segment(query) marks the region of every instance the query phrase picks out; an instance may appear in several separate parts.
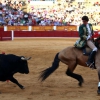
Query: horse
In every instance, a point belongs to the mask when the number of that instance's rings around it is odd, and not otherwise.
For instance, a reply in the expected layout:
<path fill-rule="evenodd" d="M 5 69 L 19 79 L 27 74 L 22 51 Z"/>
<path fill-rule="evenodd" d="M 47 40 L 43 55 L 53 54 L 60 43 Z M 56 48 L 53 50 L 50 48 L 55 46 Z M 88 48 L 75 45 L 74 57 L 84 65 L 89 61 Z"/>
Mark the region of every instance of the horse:
<path fill-rule="evenodd" d="M 84 55 L 82 50 L 77 48 L 73 46 L 68 46 L 70 47 L 67 47 L 56 54 L 53 62 L 51 67 L 44 69 L 46 70 L 41 71 L 39 78 L 40 80 L 41 78 L 41 82 L 42 82 L 54 72 L 59 66 L 59 62 L 61 62 L 67 65 L 68 67 L 66 72 L 66 76 L 67 75 L 77 80 L 78 81 L 78 85 L 81 86 L 82 86 L 82 85 L 84 81 L 83 77 L 80 75 L 73 72 L 77 66 L 78 65 L 80 65 L 84 67 L 89 67 L 86 65 L 87 59 L 88 61 L 88 56 Z M 100 43 L 100 37 L 99 37 L 94 40 L 94 41 L 97 47 L 98 47 L 98 51 L 97 52 L 94 60 L 95 62 L 95 70 L 96 68 L 98 73 L 99 79 L 98 88 L 97 93 L 100 94 L 100 45 L 99 47 Z"/>

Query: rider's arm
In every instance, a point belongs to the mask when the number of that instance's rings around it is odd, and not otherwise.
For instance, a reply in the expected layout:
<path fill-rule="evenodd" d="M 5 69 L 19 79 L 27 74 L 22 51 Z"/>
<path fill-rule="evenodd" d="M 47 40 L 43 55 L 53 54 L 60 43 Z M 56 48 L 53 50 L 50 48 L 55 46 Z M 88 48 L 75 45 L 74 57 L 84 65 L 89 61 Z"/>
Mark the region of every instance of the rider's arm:
<path fill-rule="evenodd" d="M 85 35 L 84 30 L 82 26 L 80 26 L 79 29 L 79 34 L 80 38 L 83 38 L 81 39 L 87 40 L 87 36 Z"/>

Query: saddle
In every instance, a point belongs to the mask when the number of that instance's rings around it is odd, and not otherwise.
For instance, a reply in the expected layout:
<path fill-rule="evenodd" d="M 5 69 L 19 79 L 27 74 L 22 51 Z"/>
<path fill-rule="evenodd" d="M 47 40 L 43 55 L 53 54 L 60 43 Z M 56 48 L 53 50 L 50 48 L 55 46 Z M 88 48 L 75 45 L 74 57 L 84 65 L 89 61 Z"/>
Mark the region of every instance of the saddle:
<path fill-rule="evenodd" d="M 82 47 L 83 55 L 89 56 L 92 51 L 92 49 L 91 49 L 87 46 L 83 48 Z"/>

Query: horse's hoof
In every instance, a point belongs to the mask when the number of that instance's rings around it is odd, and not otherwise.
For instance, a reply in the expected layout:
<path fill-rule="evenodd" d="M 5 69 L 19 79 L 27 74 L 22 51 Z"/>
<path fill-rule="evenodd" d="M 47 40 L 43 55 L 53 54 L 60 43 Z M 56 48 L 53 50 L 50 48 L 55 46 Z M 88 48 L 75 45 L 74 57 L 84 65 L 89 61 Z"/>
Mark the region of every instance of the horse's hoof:
<path fill-rule="evenodd" d="M 80 81 L 78 85 L 81 87 L 82 85 L 82 81 L 81 83 Z"/>
<path fill-rule="evenodd" d="M 25 89 L 25 87 L 21 85 L 20 87 L 21 89 Z"/>
<path fill-rule="evenodd" d="M 80 80 L 78 85 L 81 87 L 84 81 L 82 78 L 81 80 Z"/>
<path fill-rule="evenodd" d="M 25 87 L 23 87 L 20 89 L 25 89 Z"/>
<path fill-rule="evenodd" d="M 100 90 L 98 88 L 97 92 L 99 96 L 100 94 Z"/>

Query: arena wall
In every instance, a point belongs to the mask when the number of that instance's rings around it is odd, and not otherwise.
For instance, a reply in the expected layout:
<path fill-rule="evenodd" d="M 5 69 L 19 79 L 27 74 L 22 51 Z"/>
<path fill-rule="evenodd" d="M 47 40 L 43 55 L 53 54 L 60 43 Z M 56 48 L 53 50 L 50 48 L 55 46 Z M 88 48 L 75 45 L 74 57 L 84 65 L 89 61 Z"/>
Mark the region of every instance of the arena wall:
<path fill-rule="evenodd" d="M 65 26 L 67 27 L 62 26 L 58 26 L 55 28 L 52 26 L 49 27 L 48 25 L 45 29 L 45 26 L 31 26 L 33 27 L 27 26 L 6 26 L 4 27 L 0 27 L 0 40 L 6 40 L 13 39 L 14 36 L 14 38 L 17 37 L 79 37 L 78 32 L 76 29 L 76 26 L 70 26 L 72 27 L 67 26 L 69 27 Z M 98 31 L 95 31 L 96 34 Z M 67 30 L 64 29 L 67 28 Z M 48 30 L 45 30 L 46 29 Z"/>
<path fill-rule="evenodd" d="M 78 32 L 76 31 L 14 31 L 14 37 L 78 37 Z"/>

